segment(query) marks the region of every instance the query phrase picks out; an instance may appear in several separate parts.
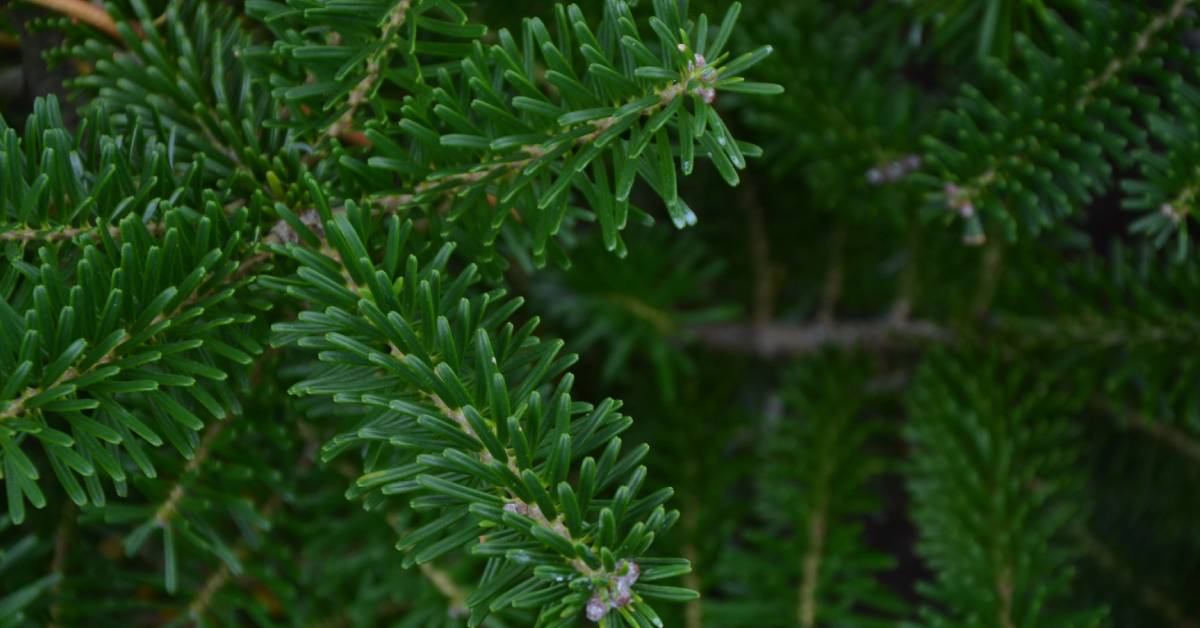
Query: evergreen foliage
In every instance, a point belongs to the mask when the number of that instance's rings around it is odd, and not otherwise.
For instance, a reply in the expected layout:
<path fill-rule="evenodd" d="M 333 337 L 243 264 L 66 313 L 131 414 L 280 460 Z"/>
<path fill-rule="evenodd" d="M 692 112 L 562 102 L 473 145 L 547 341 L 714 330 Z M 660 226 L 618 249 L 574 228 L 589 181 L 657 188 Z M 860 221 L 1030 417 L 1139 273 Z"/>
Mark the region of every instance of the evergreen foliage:
<path fill-rule="evenodd" d="M 0 9 L 0 67 L 21 54 L 22 92 L 0 104 L 0 583 L 0 625 L 711 626 L 1197 626 L 1200 435 L 1196 305 L 1200 272 L 1188 235 L 1196 216 L 1200 91 L 1195 2 L 905 0 L 901 2 L 621 0 L 574 4 L 449 0 L 114 0 L 107 3 L 31 0 Z M 44 60 L 72 77 L 54 94 L 30 61 Z"/>

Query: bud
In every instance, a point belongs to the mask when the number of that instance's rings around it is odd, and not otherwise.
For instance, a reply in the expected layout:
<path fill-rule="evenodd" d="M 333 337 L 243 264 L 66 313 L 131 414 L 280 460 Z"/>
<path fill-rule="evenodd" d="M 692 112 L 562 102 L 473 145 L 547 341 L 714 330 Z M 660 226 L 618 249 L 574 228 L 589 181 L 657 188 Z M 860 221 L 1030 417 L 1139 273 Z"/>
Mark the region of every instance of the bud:
<path fill-rule="evenodd" d="M 519 501 L 511 501 L 504 504 L 503 509 L 505 511 L 526 516 L 530 516 L 530 510 L 527 505 Z"/>
<path fill-rule="evenodd" d="M 589 600 L 586 606 L 586 617 L 591 621 L 597 623 L 607 615 L 609 609 L 607 604 L 600 599 L 600 595 L 598 592 Z"/>

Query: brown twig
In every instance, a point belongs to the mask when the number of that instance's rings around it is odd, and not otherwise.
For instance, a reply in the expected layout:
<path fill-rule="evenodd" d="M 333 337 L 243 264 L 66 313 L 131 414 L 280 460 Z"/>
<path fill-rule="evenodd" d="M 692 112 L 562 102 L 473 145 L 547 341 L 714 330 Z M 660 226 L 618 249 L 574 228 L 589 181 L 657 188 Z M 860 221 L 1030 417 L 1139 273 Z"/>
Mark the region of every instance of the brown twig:
<path fill-rule="evenodd" d="M 103 7 L 91 3 L 84 0 L 25 0 L 33 4 L 63 14 L 77 21 L 85 23 L 115 39 L 123 40 L 113 19 Z"/>
<path fill-rule="evenodd" d="M 1166 445 L 1181 454 L 1195 461 L 1200 463 L 1200 440 L 1182 431 L 1162 420 L 1154 419 L 1138 413 L 1126 411 L 1103 399 L 1093 400 L 1093 407 L 1099 411 Z"/>
<path fill-rule="evenodd" d="M 820 570 L 826 540 L 828 507 L 827 493 L 831 470 L 827 456 L 821 466 L 818 480 L 820 484 L 817 501 L 808 523 L 808 545 L 802 563 L 802 576 L 799 591 L 798 613 L 797 618 L 802 628 L 811 628 L 816 625 L 817 599 L 818 586 L 820 582 Z"/>
<path fill-rule="evenodd" d="M 154 518 L 158 526 L 165 527 L 176 512 L 179 504 L 186 492 L 185 481 L 195 474 L 201 465 L 207 460 L 212 446 L 216 439 L 226 426 L 228 422 L 216 422 L 208 428 L 207 432 L 196 450 L 192 459 L 188 461 L 168 495 L 168 496 L 155 512 Z"/>
<path fill-rule="evenodd" d="M 453 580 L 447 573 L 437 568 L 431 563 L 419 563 L 419 570 L 441 594 L 446 597 L 449 604 L 448 613 L 451 618 L 466 617 L 470 613 L 466 603 L 467 595 Z"/>
<path fill-rule="evenodd" d="M 756 330 L 754 325 L 742 323 L 718 323 L 693 326 L 686 330 L 692 339 L 709 348 L 738 353 L 748 353 L 761 358 L 812 353 L 826 347 L 882 346 L 914 342 L 946 342 L 953 339 L 953 333 L 929 321 L 911 320 L 886 319 L 858 322 L 835 322 L 830 324 L 796 325 L 776 322 L 770 323 Z"/>

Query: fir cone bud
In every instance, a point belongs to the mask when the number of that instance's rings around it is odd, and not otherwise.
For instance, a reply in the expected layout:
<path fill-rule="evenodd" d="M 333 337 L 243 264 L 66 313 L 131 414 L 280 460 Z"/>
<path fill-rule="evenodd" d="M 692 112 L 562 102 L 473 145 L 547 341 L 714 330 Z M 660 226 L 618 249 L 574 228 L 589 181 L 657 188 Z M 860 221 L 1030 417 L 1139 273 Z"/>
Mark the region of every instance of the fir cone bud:
<path fill-rule="evenodd" d="M 608 605 L 600 599 L 600 594 L 596 593 L 588 602 L 586 606 L 586 616 L 590 621 L 599 623 L 607 614 L 609 609 Z"/>

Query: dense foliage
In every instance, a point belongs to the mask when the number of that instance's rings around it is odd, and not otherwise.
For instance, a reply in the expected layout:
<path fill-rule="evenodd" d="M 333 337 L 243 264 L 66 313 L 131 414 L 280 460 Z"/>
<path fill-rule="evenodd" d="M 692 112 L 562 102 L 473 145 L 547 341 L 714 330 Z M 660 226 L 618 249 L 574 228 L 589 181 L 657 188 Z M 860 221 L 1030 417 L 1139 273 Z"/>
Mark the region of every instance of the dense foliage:
<path fill-rule="evenodd" d="M 117 0 L 107 3 L 32 0 L 1 8 L 5 103 L 0 123 L 0 527 L 0 626 L 66 625 L 729 626 L 1197 626 L 1200 567 L 1200 362 L 1195 358 L 1200 272 L 1188 235 L 1200 200 L 1200 83 L 1193 2 L 903 0 L 899 2 L 619 0 L 564 5 L 530 0 Z"/>

